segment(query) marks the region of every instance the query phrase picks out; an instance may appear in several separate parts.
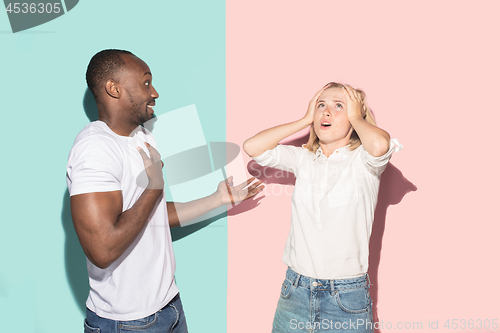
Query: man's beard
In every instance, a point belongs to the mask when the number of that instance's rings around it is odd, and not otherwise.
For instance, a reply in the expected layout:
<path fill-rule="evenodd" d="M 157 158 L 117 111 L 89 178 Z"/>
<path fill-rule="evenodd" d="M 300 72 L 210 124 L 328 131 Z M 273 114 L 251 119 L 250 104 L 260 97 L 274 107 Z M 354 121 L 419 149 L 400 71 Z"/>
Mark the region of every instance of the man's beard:
<path fill-rule="evenodd" d="M 149 113 L 149 111 L 147 105 L 153 101 L 148 100 L 144 101 L 143 102 L 138 104 L 134 102 L 132 98 L 130 98 L 130 101 L 133 107 L 134 111 L 134 125 L 138 126 L 142 125 L 149 120 L 153 118 Z"/>
<path fill-rule="evenodd" d="M 147 106 L 145 106 L 144 109 L 141 110 L 140 108 L 135 110 L 136 125 L 142 125 L 149 120 L 153 118 L 149 115 L 149 114 Z"/>

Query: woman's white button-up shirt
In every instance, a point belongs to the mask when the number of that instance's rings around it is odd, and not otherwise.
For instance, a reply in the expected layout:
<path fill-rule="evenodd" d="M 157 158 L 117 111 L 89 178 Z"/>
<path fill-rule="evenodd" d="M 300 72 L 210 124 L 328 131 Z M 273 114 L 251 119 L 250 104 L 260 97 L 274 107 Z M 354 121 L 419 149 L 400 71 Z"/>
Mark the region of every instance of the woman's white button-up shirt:
<path fill-rule="evenodd" d="M 390 148 L 386 154 L 380 157 L 374 157 L 367 153 L 362 145 L 351 152 L 348 146 L 338 149 L 327 158 L 319 147 L 315 154 L 302 147 L 279 145 L 275 148 L 267 151 L 254 159 L 258 164 L 291 172 L 295 175 L 296 181 L 292 199 L 291 227 L 283 255 L 283 262 L 298 273 L 310 277 L 321 279 L 338 279 L 360 276 L 368 271 L 369 243 L 377 200 L 380 178 L 390 159 L 393 152 L 403 148 L 396 139 L 392 139 Z"/>

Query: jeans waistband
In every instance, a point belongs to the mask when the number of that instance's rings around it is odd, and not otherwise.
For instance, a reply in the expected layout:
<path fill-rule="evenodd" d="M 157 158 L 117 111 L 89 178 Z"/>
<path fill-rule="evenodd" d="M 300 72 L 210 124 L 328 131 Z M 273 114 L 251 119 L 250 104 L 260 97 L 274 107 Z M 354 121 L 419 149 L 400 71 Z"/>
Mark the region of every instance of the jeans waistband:
<path fill-rule="evenodd" d="M 304 276 L 297 273 L 290 268 L 288 268 L 286 274 L 286 278 L 292 283 L 294 287 L 303 286 L 311 289 L 324 290 L 342 290 L 358 288 L 365 286 L 370 286 L 370 281 L 367 273 L 362 276 L 358 277 L 343 279 L 334 279 L 330 280 L 326 279 L 317 279 Z"/>
<path fill-rule="evenodd" d="M 180 293 L 177 293 L 161 310 L 160 308 L 160 311 L 165 309 L 166 308 L 171 304 L 178 300 L 180 297 Z"/>

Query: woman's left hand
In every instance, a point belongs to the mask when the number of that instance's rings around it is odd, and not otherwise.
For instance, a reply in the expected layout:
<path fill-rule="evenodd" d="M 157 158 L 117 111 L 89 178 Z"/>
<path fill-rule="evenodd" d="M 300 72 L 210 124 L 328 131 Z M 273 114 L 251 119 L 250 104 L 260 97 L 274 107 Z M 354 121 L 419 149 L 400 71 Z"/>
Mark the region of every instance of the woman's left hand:
<path fill-rule="evenodd" d="M 343 85 L 342 89 L 347 101 L 347 115 L 348 119 L 357 118 L 365 119 L 366 114 L 366 107 L 362 98 L 361 94 L 355 90 L 355 89 L 348 85 Z"/>

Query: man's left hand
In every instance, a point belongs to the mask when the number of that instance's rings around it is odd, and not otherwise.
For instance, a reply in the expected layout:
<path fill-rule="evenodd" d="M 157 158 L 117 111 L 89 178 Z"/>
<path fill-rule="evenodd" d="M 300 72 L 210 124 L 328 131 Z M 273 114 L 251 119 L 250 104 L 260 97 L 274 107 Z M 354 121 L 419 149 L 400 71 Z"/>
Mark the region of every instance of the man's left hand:
<path fill-rule="evenodd" d="M 218 188 L 215 194 L 218 195 L 223 205 L 235 204 L 248 199 L 254 196 L 264 189 L 264 185 L 262 185 L 262 181 L 256 181 L 254 184 L 255 177 L 250 178 L 237 186 L 233 186 L 233 178 L 231 175 L 229 178 L 219 183 Z"/>

